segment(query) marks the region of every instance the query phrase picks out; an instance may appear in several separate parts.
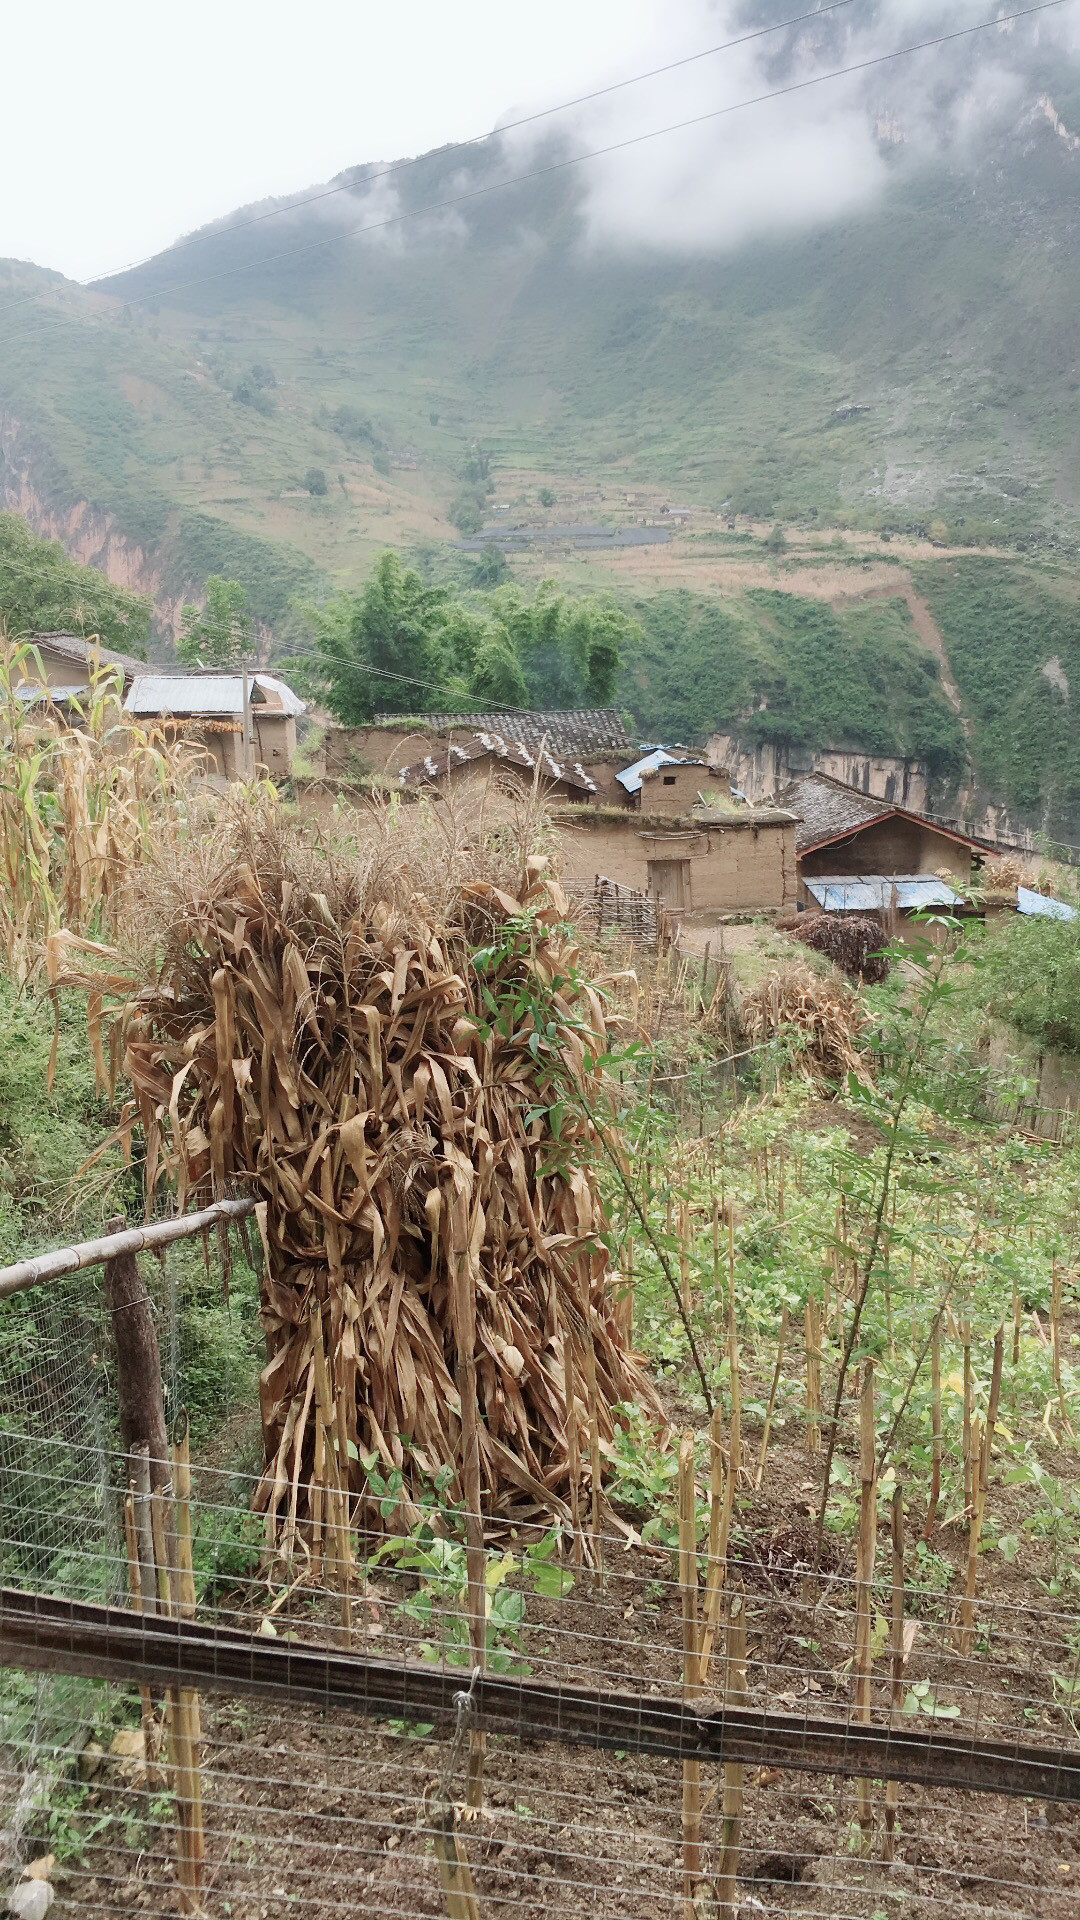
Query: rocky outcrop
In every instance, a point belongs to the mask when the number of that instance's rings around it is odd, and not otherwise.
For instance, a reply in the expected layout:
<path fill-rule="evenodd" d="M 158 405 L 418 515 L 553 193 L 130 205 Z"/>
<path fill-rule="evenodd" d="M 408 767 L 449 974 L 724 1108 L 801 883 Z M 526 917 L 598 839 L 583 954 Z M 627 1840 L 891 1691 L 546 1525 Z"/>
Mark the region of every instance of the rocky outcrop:
<path fill-rule="evenodd" d="M 198 585 L 180 594 L 166 590 L 159 565 L 143 547 L 119 529 L 112 515 L 83 498 L 62 505 L 46 497 L 36 481 L 32 440 L 18 420 L 0 413 L 0 508 L 18 512 L 37 535 L 58 540 L 75 561 L 96 567 L 118 586 L 151 598 L 157 629 L 174 637 L 179 633 L 181 607 Z"/>
<path fill-rule="evenodd" d="M 918 760 L 868 753 L 848 748 L 829 748 L 813 751 L 776 742 L 744 744 L 735 735 L 717 732 L 709 739 L 706 750 L 710 765 L 727 767 L 733 784 L 753 804 L 759 804 L 799 775 L 819 771 L 884 801 L 919 811 L 928 810 L 932 796 L 930 778 L 925 763 Z"/>

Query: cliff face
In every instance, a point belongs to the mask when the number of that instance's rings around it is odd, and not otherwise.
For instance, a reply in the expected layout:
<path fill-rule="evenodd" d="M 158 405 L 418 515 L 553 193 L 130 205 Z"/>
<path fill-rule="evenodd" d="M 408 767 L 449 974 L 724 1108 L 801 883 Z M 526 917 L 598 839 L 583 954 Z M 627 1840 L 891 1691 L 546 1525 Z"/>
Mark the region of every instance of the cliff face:
<path fill-rule="evenodd" d="M 63 505 L 49 499 L 36 480 L 32 440 L 20 422 L 11 415 L 0 413 L 0 508 L 18 512 L 37 535 L 58 540 L 75 561 L 96 567 L 118 586 L 151 598 L 157 628 L 175 639 L 179 631 L 181 606 L 192 590 L 178 594 L 165 589 L 160 568 L 143 547 L 118 528 L 112 515 L 82 498 Z"/>

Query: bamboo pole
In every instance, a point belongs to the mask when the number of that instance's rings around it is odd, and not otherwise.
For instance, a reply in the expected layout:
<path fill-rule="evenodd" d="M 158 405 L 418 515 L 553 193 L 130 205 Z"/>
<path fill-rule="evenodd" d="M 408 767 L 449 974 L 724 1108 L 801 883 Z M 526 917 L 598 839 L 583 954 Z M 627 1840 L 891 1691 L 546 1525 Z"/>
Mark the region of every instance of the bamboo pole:
<path fill-rule="evenodd" d="M 983 1441 L 982 1420 L 976 1413 L 972 1419 L 969 1440 L 970 1456 L 967 1473 L 973 1489 L 968 1519 L 967 1551 L 963 1592 L 959 1609 L 957 1643 L 961 1657 L 967 1658 L 970 1654 L 974 1631 L 975 1613 L 974 1603 L 977 1579 L 977 1559 L 985 1507 L 985 1489 L 982 1478 Z"/>
<path fill-rule="evenodd" d="M 943 1445 L 941 1395 L 940 1316 L 934 1322 L 931 1335 L 931 1398 L 932 1444 L 931 1484 L 922 1536 L 924 1541 L 929 1542 L 934 1531 L 940 1494 Z"/>
<path fill-rule="evenodd" d="M 123 1512 L 126 1552 L 129 1587 L 134 1611 L 138 1614 L 144 1613 L 141 1573 L 135 1516 L 135 1493 L 133 1480 L 124 1499 Z M 149 1780 L 155 1757 L 157 1731 L 151 1690 L 144 1682 L 140 1687 L 141 1719 L 144 1744 L 144 1754 Z"/>
<path fill-rule="evenodd" d="M 893 1492 L 891 1507 L 891 1616 L 890 1621 L 891 1715 L 894 1723 L 898 1722 L 904 1703 L 904 1508 L 902 1487 L 898 1481 Z M 895 1850 L 895 1832 L 899 1801 L 899 1781 L 891 1778 L 886 1784 L 885 1809 L 885 1833 L 883 1855 L 886 1861 L 893 1861 Z"/>
<path fill-rule="evenodd" d="M 729 1469 L 733 1483 L 732 1494 L 742 1472 L 741 1416 L 741 1392 L 736 1317 L 735 1227 L 733 1210 L 728 1217 L 728 1296 L 727 1337 L 731 1407 L 729 1427 Z"/>
<path fill-rule="evenodd" d="M 469 1214 L 462 1194 L 455 1195 L 455 1217 L 452 1262 L 453 1309 L 456 1351 L 456 1383 L 459 1397 L 461 1458 L 460 1484 L 465 1506 L 468 1619 L 473 1666 L 483 1671 L 486 1664 L 486 1630 L 487 1618 L 486 1563 L 481 1505 L 481 1477 L 479 1443 L 479 1415 L 476 1367 L 476 1314 L 475 1281 L 470 1250 L 471 1238 Z M 471 1727 L 468 1738 L 467 1805 L 477 1810 L 482 1806 L 485 1735 Z"/>
<path fill-rule="evenodd" d="M 739 1904 L 737 1883 L 741 1849 L 745 1769 L 741 1763 L 727 1762 L 724 1767 L 722 1807 L 722 1847 L 717 1889 L 718 1920 L 738 1920 Z M 745 1600 L 741 1591 L 729 1588 L 726 1660 L 725 1705 L 739 1708 L 746 1702 L 746 1637 Z"/>
<path fill-rule="evenodd" d="M 139 1228 L 118 1228 L 95 1240 L 80 1243 L 16 1263 L 0 1270 L 0 1300 L 20 1290 L 130 1254 L 161 1247 L 200 1232 L 219 1221 L 242 1218 L 254 1210 L 257 1201 L 253 1198 L 222 1200 L 199 1212 Z"/>
<path fill-rule="evenodd" d="M 441 1889 L 444 1897 L 447 1920 L 481 1920 L 481 1911 L 467 1854 L 458 1828 L 456 1813 L 452 1803 L 447 1803 L 436 1817 L 433 1836 Z"/>
<path fill-rule="evenodd" d="M 754 1487 L 760 1488 L 762 1484 L 783 1360 L 788 1323 L 788 1307 L 786 1302 L 782 1308 L 776 1358 L 765 1415 Z"/>
<path fill-rule="evenodd" d="M 1071 1432 L 1062 1380 L 1061 1361 L 1061 1324 L 1063 1287 L 1061 1263 L 1055 1258 L 1052 1264 L 1052 1290 L 1050 1316 L 1050 1334 L 1053 1377 L 1057 1394 L 1059 1414 L 1065 1433 Z"/>
<path fill-rule="evenodd" d="M 971 1328 L 970 1320 L 966 1315 L 961 1323 L 960 1332 L 963 1355 L 963 1423 L 962 1440 L 964 1464 L 964 1483 L 965 1509 L 970 1510 L 973 1497 L 971 1478 L 971 1429 L 973 1406 L 973 1386 Z"/>
<path fill-rule="evenodd" d="M 1004 1324 L 995 1332 L 991 1378 L 985 1431 L 980 1462 L 980 1478 L 984 1495 L 987 1489 L 992 1447 L 996 1426 L 1002 1380 L 1004 1345 Z"/>
<path fill-rule="evenodd" d="M 678 1457 L 679 1523 L 679 1577 L 682 1613 L 683 1659 L 683 1699 L 690 1704 L 699 1696 L 699 1641 L 695 1479 L 694 1472 L 694 1435 L 689 1431 L 682 1436 Z M 683 1762 L 682 1797 L 683 1867 L 682 1891 L 686 1920 L 693 1920 L 695 1891 L 702 1876 L 702 1841 L 701 1762 L 689 1758 Z"/>
<path fill-rule="evenodd" d="M 710 1429 L 710 1491 L 708 1557 L 702 1615 L 702 1630 L 700 1644 L 699 1677 L 703 1689 L 707 1684 L 712 1652 L 720 1617 L 721 1600 L 726 1578 L 726 1565 L 733 1505 L 734 1481 L 724 1465 L 722 1412 L 717 1407 L 713 1413 Z"/>
<path fill-rule="evenodd" d="M 183 1790 L 178 1793 L 178 1809 L 181 1819 L 179 1832 L 187 1851 L 188 1876 L 197 1902 L 201 1902 L 204 1883 L 205 1849 L 200 1761 L 201 1719 L 198 1691 L 187 1687 L 177 1690 L 177 1724 L 184 1759 Z M 181 1415 L 173 1445 L 173 1509 L 175 1533 L 175 1609 L 181 1619 L 194 1619 L 196 1611 L 196 1591 L 194 1578 L 191 1518 L 191 1480 L 188 1417 Z"/>
<path fill-rule="evenodd" d="M 806 1442 L 809 1453 L 817 1453 L 820 1449 L 820 1420 L 821 1408 L 820 1385 L 820 1353 L 821 1327 L 816 1298 L 812 1295 L 807 1298 L 804 1309 L 804 1348 L 806 1383 Z"/>
<path fill-rule="evenodd" d="M 860 1398 L 860 1497 L 856 1584 L 855 1714 L 858 1721 L 868 1725 L 871 1720 L 872 1681 L 872 1593 L 875 1561 L 877 1488 L 874 1408 L 873 1361 L 863 1362 Z M 871 1783 L 861 1778 L 857 1785 L 857 1809 L 865 1850 L 869 1850 L 875 1825 Z"/>

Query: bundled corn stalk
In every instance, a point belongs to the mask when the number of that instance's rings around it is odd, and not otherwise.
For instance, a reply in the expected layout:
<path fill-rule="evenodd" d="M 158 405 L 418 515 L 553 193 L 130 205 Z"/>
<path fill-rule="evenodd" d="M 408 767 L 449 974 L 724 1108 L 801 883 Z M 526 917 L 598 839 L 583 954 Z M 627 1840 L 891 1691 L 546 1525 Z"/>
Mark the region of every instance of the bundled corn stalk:
<path fill-rule="evenodd" d="M 886 941 L 881 921 L 872 915 L 822 913 L 800 914 L 791 929 L 803 944 L 827 957 L 853 980 L 875 984 L 887 978 L 889 970 L 888 956 L 882 950 Z"/>
<path fill-rule="evenodd" d="M 741 1014 L 743 1030 L 752 1045 L 776 1039 L 793 1041 L 793 1067 L 808 1078 L 823 1082 L 842 1081 L 850 1071 L 866 1071 L 857 1046 L 865 1023 L 854 991 L 842 984 L 824 978 L 802 963 L 796 962 L 778 968 L 742 999 Z"/>
<path fill-rule="evenodd" d="M 604 1006 L 591 983 L 569 984 L 574 957 L 557 932 L 566 906 L 540 855 L 528 859 L 505 826 L 497 863 L 464 846 L 423 861 L 409 843 L 415 824 L 392 817 L 366 848 L 322 850 L 282 824 L 276 809 L 249 806 L 226 855 L 187 864 L 158 903 L 164 949 L 153 982 L 133 997 L 125 1015 L 125 1058 L 146 1140 L 148 1190 L 168 1171 L 183 1201 L 198 1189 L 256 1191 L 266 1258 L 262 1314 L 269 1353 L 260 1388 L 267 1461 L 258 1496 L 271 1542 L 310 1538 L 312 1517 L 364 1492 L 366 1454 L 403 1471 L 407 1501 L 419 1498 L 441 1467 L 460 1465 L 462 1339 L 475 1366 L 482 1506 L 490 1515 L 576 1519 L 598 1462 L 611 1450 L 617 1402 L 656 1403 L 619 1330 L 592 1158 L 595 1134 L 588 1107 L 605 1038 Z"/>

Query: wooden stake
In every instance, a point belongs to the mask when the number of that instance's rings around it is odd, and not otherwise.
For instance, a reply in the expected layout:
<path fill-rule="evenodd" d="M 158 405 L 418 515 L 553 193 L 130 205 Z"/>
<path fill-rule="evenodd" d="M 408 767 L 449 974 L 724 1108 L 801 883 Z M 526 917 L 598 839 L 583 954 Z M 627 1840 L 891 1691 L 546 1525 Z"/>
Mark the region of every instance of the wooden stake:
<path fill-rule="evenodd" d="M 736 1318 L 735 1241 L 734 1214 L 730 1213 L 728 1221 L 728 1249 L 729 1271 L 728 1306 L 728 1351 L 731 1406 L 729 1429 L 729 1471 L 733 1480 L 732 1494 L 742 1471 L 741 1424 L 741 1393 Z"/>
<path fill-rule="evenodd" d="M 1061 1358 L 1062 1271 L 1059 1261 L 1055 1258 L 1052 1264 L 1052 1293 L 1050 1315 L 1050 1332 L 1053 1376 L 1057 1394 L 1059 1413 L 1063 1429 L 1067 1433 L 1071 1433 L 1062 1381 Z"/>
<path fill-rule="evenodd" d="M 816 1298 L 812 1295 L 807 1298 L 804 1310 L 804 1344 L 806 1379 L 806 1441 L 809 1453 L 817 1453 L 820 1448 L 820 1350 L 821 1328 Z"/>
<path fill-rule="evenodd" d="M 158 1342 L 149 1295 L 135 1253 L 124 1253 L 104 1263 L 104 1285 L 116 1357 L 117 1402 L 121 1440 L 125 1451 L 131 1456 L 138 1447 L 148 1449 L 150 1490 L 165 1486 L 169 1479 L 169 1454 Z M 122 1232 L 127 1223 L 119 1217 L 107 1222 L 107 1234 Z"/>
<path fill-rule="evenodd" d="M 971 1321 L 965 1316 L 961 1324 L 960 1332 L 963 1354 L 963 1434 L 965 1508 L 970 1510 L 973 1494 L 971 1479 L 971 1427 L 973 1403 L 973 1385 L 971 1347 Z"/>
<path fill-rule="evenodd" d="M 738 1920 L 739 1904 L 737 1887 L 741 1848 L 741 1837 L 744 1800 L 744 1766 L 737 1763 L 725 1763 L 722 1810 L 722 1852 L 717 1886 L 718 1920 Z M 728 1615 L 725 1699 L 728 1706 L 739 1707 L 746 1703 L 746 1635 L 745 1600 L 742 1592 L 732 1589 L 728 1596 Z"/>
<path fill-rule="evenodd" d="M 943 1442 L 942 1429 L 941 1394 L 940 1319 L 935 1319 L 931 1337 L 931 1389 L 932 1447 L 931 1486 L 922 1534 L 923 1540 L 927 1542 L 931 1539 L 935 1526 L 940 1493 Z"/>
<path fill-rule="evenodd" d="M 899 1724 L 905 1696 L 904 1679 L 905 1654 L 904 1645 L 904 1508 L 902 1488 L 898 1481 L 895 1487 L 891 1507 L 891 1542 L 892 1548 L 890 1646 L 891 1668 L 891 1711 L 894 1724 Z M 888 1862 L 894 1858 L 896 1821 L 899 1803 L 899 1781 L 891 1780 L 886 1783 L 884 1857 Z"/>
<path fill-rule="evenodd" d="M 982 1479 L 983 1434 L 981 1417 L 976 1414 L 972 1419 L 969 1440 L 970 1456 L 967 1475 L 973 1490 L 968 1520 L 967 1556 L 963 1594 L 960 1605 L 957 1641 L 960 1654 L 965 1658 L 969 1656 L 973 1638 L 975 1616 L 974 1603 L 977 1578 L 977 1557 L 982 1528 L 985 1502 L 985 1490 Z"/>
<path fill-rule="evenodd" d="M 683 1642 L 683 1698 L 690 1703 L 699 1695 L 699 1642 L 695 1480 L 694 1475 L 694 1435 L 687 1431 L 681 1439 L 678 1458 L 679 1488 L 679 1575 L 682 1610 Z M 701 1762 L 696 1760 L 683 1761 L 682 1806 L 683 1856 L 683 1897 L 686 1920 L 693 1920 L 694 1893 L 702 1876 L 701 1795 Z"/>
<path fill-rule="evenodd" d="M 872 1597 L 876 1544 L 876 1510 L 877 1496 L 873 1372 L 873 1361 L 863 1362 L 860 1401 L 860 1501 L 857 1555 L 855 1676 L 855 1718 L 868 1725 L 871 1720 L 872 1681 Z M 857 1783 L 858 1820 L 863 1833 L 864 1848 L 868 1850 L 872 1840 L 874 1817 L 871 1782 L 860 1779 Z"/>
<path fill-rule="evenodd" d="M 129 1587 L 135 1612 L 142 1615 L 144 1607 L 135 1515 L 135 1493 L 133 1481 L 123 1502 L 123 1512 Z M 155 1751 L 157 1731 L 151 1691 L 148 1685 L 142 1683 L 139 1687 L 144 1748 L 149 1780 Z"/>
<path fill-rule="evenodd" d="M 434 1827 L 434 1847 L 438 1864 L 440 1885 L 445 1899 L 447 1920 L 482 1920 L 474 1882 L 464 1844 L 458 1829 L 456 1813 L 452 1804 L 448 1803 L 437 1814 Z"/>
<path fill-rule="evenodd" d="M 995 1333 L 991 1379 L 985 1434 L 983 1442 L 980 1466 L 980 1478 L 984 1495 L 987 1489 L 992 1446 L 996 1424 L 1002 1379 L 1004 1344 L 1004 1324 Z"/>
<path fill-rule="evenodd" d="M 481 1506 L 481 1482 L 479 1444 L 479 1416 L 476 1369 L 476 1323 L 475 1282 L 470 1251 L 471 1237 L 469 1213 L 462 1195 L 457 1194 L 454 1203 L 457 1215 L 452 1262 L 453 1309 L 456 1352 L 456 1380 L 460 1405 L 461 1452 L 460 1484 L 465 1503 L 469 1630 L 473 1664 L 482 1670 L 486 1665 L 486 1564 Z M 482 1805 L 485 1735 L 476 1729 L 469 1729 L 467 1804 L 474 1809 Z"/>
<path fill-rule="evenodd" d="M 725 1471 L 722 1414 L 717 1407 L 713 1413 L 710 1430 L 710 1495 L 708 1557 L 699 1652 L 699 1677 L 702 1688 L 707 1686 L 709 1668 L 720 1615 L 721 1601 L 726 1578 L 726 1564 L 733 1504 L 734 1485 L 732 1476 Z"/>
<path fill-rule="evenodd" d="M 766 1461 L 772 1422 L 781 1374 L 788 1323 L 788 1308 L 785 1302 L 782 1311 L 776 1358 L 765 1415 L 755 1483 L 756 1488 L 761 1488 Z"/>

